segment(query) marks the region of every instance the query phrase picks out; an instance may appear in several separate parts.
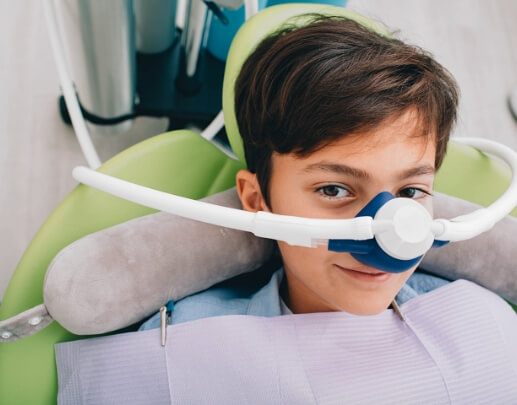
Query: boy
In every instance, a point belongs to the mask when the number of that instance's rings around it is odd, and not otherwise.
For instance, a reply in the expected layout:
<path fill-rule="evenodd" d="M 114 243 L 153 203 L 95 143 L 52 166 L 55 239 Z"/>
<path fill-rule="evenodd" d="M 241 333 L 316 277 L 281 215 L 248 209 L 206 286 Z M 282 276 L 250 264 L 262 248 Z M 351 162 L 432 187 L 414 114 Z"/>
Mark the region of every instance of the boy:
<path fill-rule="evenodd" d="M 379 192 L 388 191 L 396 196 L 416 199 L 432 213 L 432 194 L 434 174 L 443 161 L 450 132 L 455 120 L 458 101 L 458 88 L 452 76 L 426 53 L 420 49 L 380 35 L 347 18 L 313 15 L 311 23 L 301 28 L 287 27 L 266 38 L 247 59 L 236 82 L 235 95 L 236 116 L 243 140 L 248 170 L 241 170 L 236 177 L 236 187 L 244 209 L 251 211 L 263 210 L 281 214 L 323 218 L 352 218 Z M 210 316 L 240 314 L 267 316 L 342 310 L 357 315 L 373 315 L 404 302 L 417 295 L 446 284 L 446 280 L 421 273 L 413 274 L 417 266 L 398 274 L 384 272 L 362 265 L 349 254 L 328 251 L 326 247 L 302 248 L 278 242 L 283 266 L 272 275 L 268 284 L 248 294 L 226 283 L 177 301 L 172 319 L 174 324 Z M 156 316 L 143 325 L 142 330 L 160 326 Z"/>
<path fill-rule="evenodd" d="M 417 266 L 401 273 L 388 273 L 361 264 L 349 254 L 332 252 L 325 247 L 305 248 L 278 243 L 282 263 L 263 287 L 248 281 L 258 274 L 268 275 L 261 270 L 233 279 L 177 301 L 171 318 L 175 327 L 147 333 L 131 333 L 58 346 L 61 354 L 60 370 L 71 377 L 61 381 L 60 399 L 75 403 L 82 397 L 88 403 L 261 404 L 400 404 L 431 403 L 436 404 L 517 403 L 517 315 L 499 296 L 463 279 L 443 286 L 448 281 L 413 271 Z M 287 28 L 264 40 L 246 61 L 236 82 L 236 114 L 249 170 L 240 170 L 235 181 L 243 209 L 306 217 L 353 218 L 374 196 L 384 191 L 417 201 L 432 213 L 433 175 L 442 162 L 458 105 L 458 88 L 448 72 L 424 52 L 394 39 L 385 38 L 345 18 L 314 16 L 312 23 L 300 29 Z M 159 326 L 158 315 L 143 325 L 145 329 Z"/>

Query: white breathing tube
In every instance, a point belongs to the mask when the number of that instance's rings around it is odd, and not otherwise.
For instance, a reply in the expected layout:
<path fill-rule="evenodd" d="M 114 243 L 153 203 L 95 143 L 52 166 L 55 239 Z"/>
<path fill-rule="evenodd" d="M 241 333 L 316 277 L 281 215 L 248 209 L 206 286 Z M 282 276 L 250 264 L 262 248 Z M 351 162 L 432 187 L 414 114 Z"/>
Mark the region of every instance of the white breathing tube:
<path fill-rule="evenodd" d="M 323 239 L 354 239 L 363 240 L 372 238 L 372 217 L 366 217 L 351 219 L 316 219 L 274 214 L 262 211 L 254 212 L 220 206 L 179 196 L 156 190 L 103 174 L 88 168 L 79 166 L 73 169 L 72 175 L 79 182 L 121 198 L 152 208 L 191 219 L 211 224 L 254 233 L 256 236 L 284 241 L 292 244 L 309 247 L 314 246 Z"/>
<path fill-rule="evenodd" d="M 480 138 L 455 138 L 454 141 L 460 143 L 472 146 L 500 158 L 510 167 L 512 175 L 511 182 L 504 194 L 488 207 L 479 209 L 471 213 L 454 218 L 450 220 L 438 219 L 434 220 L 444 226 L 444 231 L 436 237 L 440 240 L 457 241 L 468 239 L 476 236 L 490 229 L 499 221 L 511 212 L 517 205 L 517 153 L 510 148 L 502 144 L 493 141 Z"/>
<path fill-rule="evenodd" d="M 76 167 L 73 171 L 73 176 L 77 181 L 121 198 L 156 209 L 199 221 L 254 233 L 256 236 L 285 241 L 291 244 L 308 247 L 314 247 L 330 239 L 344 239 L 365 240 L 381 234 L 391 228 L 389 219 L 382 220 L 369 217 L 361 217 L 349 219 L 323 219 L 305 218 L 276 214 L 260 211 L 256 213 L 219 206 L 163 192 L 112 177 L 84 167 Z M 512 181 L 510 186 L 502 196 L 490 206 L 450 220 L 444 219 L 436 219 L 429 223 L 428 233 L 432 233 L 434 239 L 442 241 L 459 241 L 472 238 L 488 230 L 511 211 L 517 204 L 517 154 L 508 147 L 489 140 L 470 138 L 460 138 L 456 141 L 482 149 L 499 157 L 508 163 L 512 172 Z M 410 199 L 395 199 L 404 201 L 404 206 L 413 208 L 421 205 Z M 420 216 L 422 211 L 407 214 Z M 406 220 L 410 225 L 416 222 Z"/>
<path fill-rule="evenodd" d="M 44 0 L 43 5 L 53 55 L 58 72 L 59 80 L 74 130 L 83 153 L 88 164 L 92 169 L 96 169 L 101 166 L 101 162 L 93 144 L 78 102 L 73 84 L 68 71 L 63 50 L 64 48 L 59 35 L 56 14 L 53 0 Z"/>

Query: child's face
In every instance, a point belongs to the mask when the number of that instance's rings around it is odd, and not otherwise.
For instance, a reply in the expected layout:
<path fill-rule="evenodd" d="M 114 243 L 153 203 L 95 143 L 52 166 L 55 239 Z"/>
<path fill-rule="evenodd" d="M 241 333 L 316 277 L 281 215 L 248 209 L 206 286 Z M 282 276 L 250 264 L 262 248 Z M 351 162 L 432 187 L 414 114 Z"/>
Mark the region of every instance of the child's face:
<path fill-rule="evenodd" d="M 270 182 L 270 205 L 269 210 L 260 195 L 255 198 L 258 205 L 246 205 L 246 191 L 238 190 L 245 208 L 268 210 L 275 213 L 305 217 L 330 218 L 353 218 L 374 196 L 383 191 L 388 191 L 397 196 L 411 197 L 422 204 L 432 213 L 432 197 L 427 194 L 432 192 L 434 176 L 435 149 L 434 140 L 423 137 L 412 137 L 415 119 L 409 112 L 396 119 L 385 122 L 376 129 L 348 136 L 313 153 L 305 158 L 298 158 L 293 154 L 273 154 L 272 159 L 272 172 Z M 378 269 L 366 267 L 349 254 L 328 251 L 326 247 L 310 248 L 291 246 L 283 242 L 278 242 L 288 282 L 286 298 L 293 313 L 302 313 L 341 310 L 360 315 L 376 314 L 386 309 L 417 266 L 402 273 L 385 273 L 375 276 L 349 271 L 353 269 L 362 272 L 379 272 Z M 417 168 L 421 169 L 406 178 L 405 172 Z M 240 186 L 247 187 L 242 181 Z"/>

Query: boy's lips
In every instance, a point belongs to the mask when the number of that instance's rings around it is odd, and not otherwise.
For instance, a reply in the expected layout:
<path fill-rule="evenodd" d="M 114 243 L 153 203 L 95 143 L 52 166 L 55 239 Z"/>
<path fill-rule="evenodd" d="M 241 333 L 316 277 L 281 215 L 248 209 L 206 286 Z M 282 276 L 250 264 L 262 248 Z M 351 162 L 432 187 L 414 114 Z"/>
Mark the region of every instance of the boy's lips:
<path fill-rule="evenodd" d="M 381 271 L 377 270 L 363 269 L 355 269 L 349 268 L 342 266 L 336 264 L 336 266 L 344 270 L 349 270 L 353 271 L 358 272 L 375 275 L 384 274 L 386 274 L 386 272 Z"/>
<path fill-rule="evenodd" d="M 348 275 L 357 279 L 368 281 L 385 281 L 390 278 L 392 274 L 385 272 L 368 268 L 369 269 L 360 268 L 362 269 L 352 269 L 346 268 L 336 264 L 334 264 L 337 268 L 344 272 Z"/>

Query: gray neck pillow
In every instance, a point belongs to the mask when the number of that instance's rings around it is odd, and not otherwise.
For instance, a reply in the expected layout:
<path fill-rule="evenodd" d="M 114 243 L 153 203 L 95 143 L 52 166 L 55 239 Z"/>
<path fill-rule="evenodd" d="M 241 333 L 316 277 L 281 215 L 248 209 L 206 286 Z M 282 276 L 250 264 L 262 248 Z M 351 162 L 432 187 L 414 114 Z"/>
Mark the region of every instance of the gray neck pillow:
<path fill-rule="evenodd" d="M 229 278 L 257 269 L 271 257 L 276 242 L 256 237 L 250 233 L 210 225 L 186 219 L 163 212 L 157 212 L 99 231 L 77 240 L 60 251 L 52 261 L 47 271 L 44 286 L 44 303 L 50 315 L 64 327 L 75 334 L 84 335 L 98 334 L 116 330 L 133 324 L 150 315 L 170 299 L 176 301 L 188 295 L 201 291 Z M 420 268 L 450 280 L 463 279 L 474 281 L 513 302 L 517 302 L 517 284 L 514 242 L 517 238 L 517 219 L 507 216 L 491 230 L 471 240 L 451 244 L 428 252 L 421 263 Z M 480 206 L 435 192 L 434 203 L 434 217 L 449 218 L 475 210 Z M 236 192 L 234 188 L 206 198 L 203 201 L 235 208 L 242 208 Z"/>

